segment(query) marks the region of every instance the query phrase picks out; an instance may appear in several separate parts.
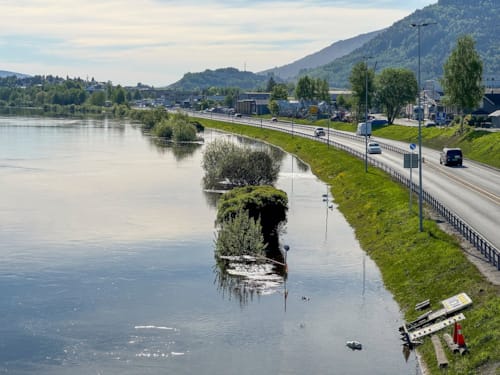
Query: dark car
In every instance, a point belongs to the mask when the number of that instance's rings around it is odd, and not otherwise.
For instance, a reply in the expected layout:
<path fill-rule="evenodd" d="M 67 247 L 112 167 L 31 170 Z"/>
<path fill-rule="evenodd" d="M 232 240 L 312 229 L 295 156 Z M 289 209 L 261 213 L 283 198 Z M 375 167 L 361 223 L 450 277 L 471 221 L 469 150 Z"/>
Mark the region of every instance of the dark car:
<path fill-rule="evenodd" d="M 444 148 L 440 154 L 440 164 L 444 164 L 446 166 L 451 166 L 453 165 L 462 166 L 463 161 L 463 157 L 462 150 L 459 148 Z"/>

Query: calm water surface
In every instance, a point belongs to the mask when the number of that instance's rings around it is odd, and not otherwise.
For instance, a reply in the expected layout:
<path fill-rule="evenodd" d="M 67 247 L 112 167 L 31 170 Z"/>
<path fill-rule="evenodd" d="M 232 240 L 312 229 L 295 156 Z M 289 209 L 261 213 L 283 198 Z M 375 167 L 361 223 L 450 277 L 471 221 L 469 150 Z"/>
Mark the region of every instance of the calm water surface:
<path fill-rule="evenodd" d="M 128 123 L 111 121 L 0 117 L 0 373 L 25 374 L 415 374 L 417 366 L 413 355 L 405 362 L 397 329 L 401 323 L 401 315 L 391 295 L 384 289 L 379 272 L 372 261 L 361 250 L 352 230 L 337 210 L 322 199 L 328 188 L 292 156 L 284 155 L 278 187 L 288 192 L 290 217 L 281 242 L 290 246 L 288 280 L 268 293 L 248 295 L 243 301 L 232 289 L 219 284 L 213 253 L 215 207 L 201 186 L 203 145 L 188 148 L 160 148 Z M 354 339 L 363 343 L 363 351 L 350 351 L 344 342 Z M 229 136 L 206 130 L 205 144 L 216 138 Z"/>

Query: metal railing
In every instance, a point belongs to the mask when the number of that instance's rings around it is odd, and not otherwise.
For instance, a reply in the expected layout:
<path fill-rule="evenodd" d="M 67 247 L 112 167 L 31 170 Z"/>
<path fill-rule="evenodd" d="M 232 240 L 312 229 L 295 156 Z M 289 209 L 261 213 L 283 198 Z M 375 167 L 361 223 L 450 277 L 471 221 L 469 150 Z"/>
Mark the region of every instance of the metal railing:
<path fill-rule="evenodd" d="M 424 190 L 422 192 L 422 200 L 436 211 L 440 215 L 458 232 L 476 248 L 488 262 L 495 266 L 500 272 L 500 251 L 460 217 L 452 211 L 444 206 L 440 201 Z M 365 159 L 365 153 L 356 150 L 350 147 L 329 139 L 318 137 L 302 132 L 298 129 L 290 130 L 271 125 L 263 124 L 256 125 L 249 123 L 251 125 L 273 130 L 277 130 L 302 137 L 316 140 L 347 152 L 361 159 Z M 377 167 L 387 173 L 396 181 L 409 188 L 411 182 L 411 191 L 418 194 L 418 185 L 412 182 L 404 175 L 376 159 L 368 157 L 368 162 L 373 166 Z M 403 154 L 404 152 L 401 148 L 380 142 L 377 142 L 385 149 Z M 360 136 L 347 134 L 342 132 L 334 131 L 330 130 L 330 134 L 352 139 L 359 139 Z"/>

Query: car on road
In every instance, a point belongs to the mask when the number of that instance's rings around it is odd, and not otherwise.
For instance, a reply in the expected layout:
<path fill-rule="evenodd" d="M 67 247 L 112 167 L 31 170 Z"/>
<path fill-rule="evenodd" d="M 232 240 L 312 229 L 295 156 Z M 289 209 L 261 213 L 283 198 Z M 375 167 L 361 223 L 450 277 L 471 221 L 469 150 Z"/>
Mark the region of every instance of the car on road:
<path fill-rule="evenodd" d="M 461 149 L 459 148 L 444 148 L 440 154 L 440 164 L 444 164 L 446 166 L 451 166 L 453 165 L 462 166 L 463 160 L 463 154 Z"/>
<path fill-rule="evenodd" d="M 315 129 L 314 134 L 317 137 L 321 136 L 325 136 L 326 133 L 325 132 L 323 128 L 321 127 L 319 127 Z"/>
<path fill-rule="evenodd" d="M 272 117 L 271 120 L 272 122 L 276 122 L 279 120 L 275 117 Z"/>
<path fill-rule="evenodd" d="M 368 149 L 368 153 L 371 154 L 381 154 L 382 152 L 381 146 L 377 143 L 375 142 L 371 142 L 367 144 Z"/>
<path fill-rule="evenodd" d="M 234 117 L 241 118 L 242 116 L 242 114 L 240 113 L 236 113 L 235 112 Z"/>

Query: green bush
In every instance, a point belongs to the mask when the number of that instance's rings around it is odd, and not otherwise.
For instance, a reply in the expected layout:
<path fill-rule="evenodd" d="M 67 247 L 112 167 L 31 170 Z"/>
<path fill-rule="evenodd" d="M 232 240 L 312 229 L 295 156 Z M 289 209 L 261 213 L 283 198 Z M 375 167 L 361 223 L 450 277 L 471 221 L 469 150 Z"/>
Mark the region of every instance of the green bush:
<path fill-rule="evenodd" d="M 171 124 L 167 121 L 169 120 L 163 120 L 158 124 L 156 124 L 152 130 L 152 134 L 153 134 L 158 137 L 169 139 L 173 138 L 172 137 L 173 131 Z"/>
<path fill-rule="evenodd" d="M 196 140 L 197 134 L 196 127 L 188 122 L 175 122 L 172 126 L 172 130 L 173 132 L 172 137 L 174 141 L 179 142 L 191 142 Z"/>
<path fill-rule="evenodd" d="M 216 256 L 240 256 L 245 255 L 264 256 L 266 246 L 263 239 L 262 230 L 259 220 L 254 219 L 250 217 L 248 211 L 240 210 L 234 216 L 225 220 L 220 224 L 220 228 L 217 234 L 215 246 Z"/>
<path fill-rule="evenodd" d="M 216 222 L 222 223 L 235 217 L 242 211 L 248 212 L 249 216 L 255 220 L 259 220 L 262 227 L 262 232 L 267 243 L 274 242 L 272 238 L 276 238 L 279 231 L 286 222 L 287 218 L 288 200 L 286 193 L 271 186 L 245 186 L 247 187 L 236 188 L 224 194 L 219 201 Z"/>
<path fill-rule="evenodd" d="M 205 188 L 219 188 L 222 181 L 232 187 L 252 185 L 270 185 L 274 184 L 278 176 L 280 161 L 270 152 L 250 149 L 252 148 L 237 145 L 227 140 L 216 140 L 208 145 L 204 152 L 202 165 L 205 171 L 203 179 Z"/>

